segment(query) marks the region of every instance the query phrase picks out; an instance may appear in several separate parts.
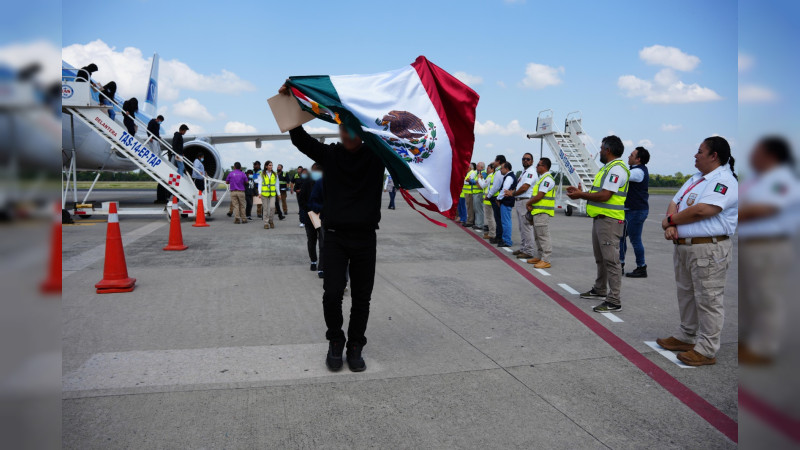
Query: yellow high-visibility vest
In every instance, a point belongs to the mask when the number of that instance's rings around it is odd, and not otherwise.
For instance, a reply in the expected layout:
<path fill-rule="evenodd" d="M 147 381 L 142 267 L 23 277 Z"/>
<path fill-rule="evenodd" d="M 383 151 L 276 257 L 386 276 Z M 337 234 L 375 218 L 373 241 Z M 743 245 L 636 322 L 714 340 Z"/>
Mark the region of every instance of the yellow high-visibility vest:
<path fill-rule="evenodd" d="M 486 197 L 491 187 L 492 187 L 495 174 L 495 172 L 492 173 L 487 176 L 488 183 L 486 186 L 483 190 L 484 196 L 483 204 L 486 205 L 491 205 L 491 203 Z M 500 192 L 496 192 L 493 197 L 496 197 L 499 193 Z"/>
<path fill-rule="evenodd" d="M 267 197 L 276 196 L 276 191 L 275 186 L 276 176 L 275 172 L 268 175 L 265 170 L 262 173 L 262 178 L 261 195 Z"/>
<path fill-rule="evenodd" d="M 466 174 L 465 178 L 464 185 L 463 193 L 467 195 L 471 195 L 475 193 L 473 186 L 470 182 L 470 177 L 473 176 L 473 177 L 477 174 L 477 170 L 471 170 Z"/>
<path fill-rule="evenodd" d="M 603 166 L 594 179 L 590 192 L 598 192 L 602 191 L 602 187 L 609 173 L 610 169 L 616 166 L 621 166 L 627 174 L 627 180 L 611 197 L 607 202 L 598 202 L 588 201 L 586 212 L 591 217 L 595 217 L 601 214 L 613 219 L 624 220 L 625 216 L 624 205 L 629 185 L 630 171 L 621 160 L 617 159 Z"/>
<path fill-rule="evenodd" d="M 532 205 L 533 209 L 530 214 L 534 215 L 542 213 L 554 216 L 555 206 L 555 189 L 553 188 L 546 193 L 540 200 Z M 545 174 L 539 177 L 533 188 L 533 196 L 538 195 L 541 183 L 546 180 L 554 186 L 555 182 L 550 172 L 546 172 Z"/>

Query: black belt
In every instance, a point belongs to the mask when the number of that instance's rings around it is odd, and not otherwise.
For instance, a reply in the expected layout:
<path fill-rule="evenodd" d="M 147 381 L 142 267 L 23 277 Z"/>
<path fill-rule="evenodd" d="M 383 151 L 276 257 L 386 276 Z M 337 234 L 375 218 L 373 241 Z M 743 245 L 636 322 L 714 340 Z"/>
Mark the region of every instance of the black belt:
<path fill-rule="evenodd" d="M 702 244 L 715 243 L 720 241 L 724 241 L 730 239 L 730 237 L 726 235 L 724 236 L 705 237 L 685 238 L 681 238 L 673 240 L 675 245 L 683 245 Z"/>

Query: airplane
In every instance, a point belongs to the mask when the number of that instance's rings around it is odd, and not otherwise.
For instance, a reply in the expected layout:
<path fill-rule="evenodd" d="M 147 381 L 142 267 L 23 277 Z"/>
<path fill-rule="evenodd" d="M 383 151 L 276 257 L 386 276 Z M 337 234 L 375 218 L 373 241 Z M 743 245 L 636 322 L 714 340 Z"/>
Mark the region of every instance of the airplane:
<path fill-rule="evenodd" d="M 74 156 L 74 167 L 76 171 L 86 171 L 127 172 L 139 169 L 129 158 L 113 150 L 103 138 L 82 122 L 75 120 L 68 114 L 62 114 L 62 167 L 70 167 Z M 184 156 L 191 161 L 199 154 L 204 154 L 204 166 L 209 177 L 219 180 L 224 173 L 225 169 L 216 146 L 222 144 L 254 142 L 257 148 L 261 148 L 261 142 L 288 139 L 288 134 L 243 133 L 239 134 L 197 134 L 184 136 Z M 155 53 L 153 57 L 148 82 L 146 98 L 144 104 L 136 114 L 136 118 L 143 123 L 147 123 L 157 115 L 159 55 Z M 74 80 L 79 70 L 62 59 L 62 81 Z M 338 134 L 328 133 L 313 133 L 312 136 L 323 142 L 327 138 L 338 138 Z M 147 140 L 147 131 L 140 126 L 135 137 L 140 141 Z M 123 114 L 118 106 L 112 106 L 116 113 L 115 121 L 122 124 Z M 117 93 L 114 99 L 117 104 L 121 105 L 125 99 Z M 162 130 L 162 138 L 170 144 L 171 136 L 164 135 Z M 62 204 L 66 204 L 65 198 L 66 190 L 62 188 Z M 89 192 L 83 202 L 87 202 Z"/>

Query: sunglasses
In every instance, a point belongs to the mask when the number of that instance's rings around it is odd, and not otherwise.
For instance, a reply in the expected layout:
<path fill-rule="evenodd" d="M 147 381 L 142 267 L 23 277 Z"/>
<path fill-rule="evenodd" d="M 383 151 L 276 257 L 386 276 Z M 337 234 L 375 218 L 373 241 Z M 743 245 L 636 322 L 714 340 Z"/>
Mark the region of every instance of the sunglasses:
<path fill-rule="evenodd" d="M 530 161 L 533 159 L 531 158 L 522 158 L 523 161 Z"/>

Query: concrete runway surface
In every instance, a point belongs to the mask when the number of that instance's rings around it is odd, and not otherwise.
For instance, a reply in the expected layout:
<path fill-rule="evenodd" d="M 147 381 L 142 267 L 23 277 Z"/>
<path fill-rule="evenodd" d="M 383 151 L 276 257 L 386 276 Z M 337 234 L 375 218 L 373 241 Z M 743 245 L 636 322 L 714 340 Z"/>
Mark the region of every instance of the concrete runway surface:
<path fill-rule="evenodd" d="M 582 300 L 574 293 L 590 289 L 595 275 L 588 217 L 556 215 L 550 226 L 554 247 L 553 268 L 542 271 L 481 244 L 475 233 L 447 220 L 448 228 L 436 227 L 397 198 L 397 210 L 387 210 L 388 195 L 384 195 L 376 278 L 364 356 L 369 368 L 364 373 L 328 372 L 323 364 L 327 346 L 321 305 L 322 281 L 309 269 L 304 230 L 298 227 L 297 204 L 290 196 L 288 219 L 265 231 L 259 221 L 235 226 L 222 206 L 210 221 L 211 228 L 193 228 L 189 219 L 182 221 L 185 252 L 164 252 L 169 226 L 162 216 L 120 218 L 129 274 L 138 280 L 132 293 L 96 295 L 92 286 L 102 278 L 105 223 L 101 215 L 63 228 L 63 444 L 65 448 L 733 448 L 737 415 L 737 257 L 729 271 L 725 297 L 726 319 L 717 366 L 684 368 L 646 343 L 672 334 L 678 325 L 671 242 L 664 241 L 659 219 L 671 197 L 651 196 L 651 213 L 644 230 L 649 279 L 623 279 L 621 311 L 611 316 L 592 313 L 596 301 Z M 154 192 L 100 191 L 96 198 L 152 201 Z"/>

